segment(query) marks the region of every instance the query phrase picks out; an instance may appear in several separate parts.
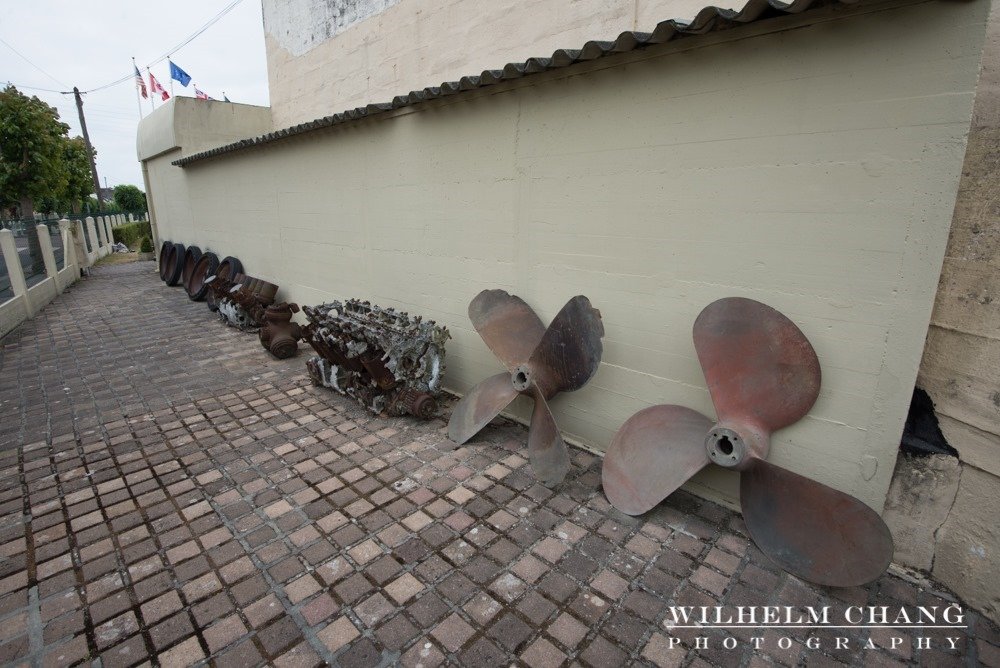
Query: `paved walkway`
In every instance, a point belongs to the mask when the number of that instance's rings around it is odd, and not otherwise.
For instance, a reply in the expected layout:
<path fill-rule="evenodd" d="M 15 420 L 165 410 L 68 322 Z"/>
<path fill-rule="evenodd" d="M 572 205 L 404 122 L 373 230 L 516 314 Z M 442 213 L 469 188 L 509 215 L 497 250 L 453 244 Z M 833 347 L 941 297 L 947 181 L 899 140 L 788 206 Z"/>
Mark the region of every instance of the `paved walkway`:
<path fill-rule="evenodd" d="M 669 628 L 670 605 L 889 605 L 947 605 L 954 600 L 945 590 L 887 575 L 866 588 L 821 591 L 779 572 L 749 543 L 738 515 L 681 493 L 643 519 L 628 518 L 612 510 L 599 490 L 600 459 L 577 450 L 568 480 L 554 491 L 535 483 L 521 449 L 524 428 L 500 420 L 463 448 L 446 439 L 446 420 L 377 419 L 332 392 L 310 386 L 300 357 L 282 362 L 270 358 L 253 337 L 223 326 L 206 308 L 158 281 L 150 262 L 99 268 L 0 344 L 0 664 L 186 665 L 206 661 L 220 666 L 403 665 L 531 666 L 648 664 L 706 666 L 956 664 L 1000 664 L 1000 632 L 976 613 L 966 613 L 967 629 L 955 631 L 771 629 L 767 633 Z"/>

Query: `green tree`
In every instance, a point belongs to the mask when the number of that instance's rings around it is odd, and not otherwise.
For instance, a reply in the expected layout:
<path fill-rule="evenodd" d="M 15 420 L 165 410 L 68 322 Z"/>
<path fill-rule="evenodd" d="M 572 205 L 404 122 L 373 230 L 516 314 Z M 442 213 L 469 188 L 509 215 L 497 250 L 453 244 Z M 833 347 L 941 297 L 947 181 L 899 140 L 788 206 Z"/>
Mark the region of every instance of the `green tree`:
<path fill-rule="evenodd" d="M 21 218 L 31 220 L 34 215 L 34 202 L 44 197 L 64 193 L 69 181 L 65 157 L 65 148 L 69 126 L 61 122 L 57 110 L 34 96 L 29 98 L 21 93 L 13 86 L 7 86 L 0 94 L 0 191 L 9 193 L 8 197 L 18 202 Z M 37 236 L 29 224 L 27 238 L 32 259 L 32 272 L 42 271 L 44 267 Z"/>
<path fill-rule="evenodd" d="M 93 182 L 89 158 L 86 145 L 82 137 L 78 136 L 73 138 L 65 138 L 64 145 L 64 155 L 67 171 L 67 184 L 63 198 L 69 205 L 69 209 L 74 213 L 79 213 L 83 202 L 93 193 Z M 96 149 L 94 153 L 96 158 Z"/>
<path fill-rule="evenodd" d="M 145 194 L 137 186 L 125 184 L 114 186 L 114 202 L 123 212 L 136 213 L 146 211 L 147 206 Z"/>
<path fill-rule="evenodd" d="M 65 152 L 69 126 L 61 122 L 57 110 L 34 96 L 29 98 L 21 93 L 13 86 L 9 86 L 0 93 L 0 189 L 9 193 L 20 204 L 22 218 L 31 218 L 34 213 L 34 201 L 43 197 L 64 193 L 69 181 Z"/>

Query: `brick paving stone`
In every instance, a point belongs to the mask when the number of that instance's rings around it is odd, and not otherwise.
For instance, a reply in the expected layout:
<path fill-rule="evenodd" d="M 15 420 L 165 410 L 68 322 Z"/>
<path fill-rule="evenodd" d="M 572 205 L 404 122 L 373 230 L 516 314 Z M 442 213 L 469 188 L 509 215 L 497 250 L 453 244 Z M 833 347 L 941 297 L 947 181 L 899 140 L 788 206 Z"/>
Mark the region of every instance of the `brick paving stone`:
<path fill-rule="evenodd" d="M 680 645 L 675 642 L 672 647 L 671 640 L 661 633 L 654 633 L 645 645 L 642 651 L 642 657 L 660 668 L 675 668 L 681 665 L 686 656 L 686 650 Z"/>
<path fill-rule="evenodd" d="M 171 649 L 157 656 L 160 665 L 164 668 L 178 668 L 192 665 L 205 657 L 204 653 L 196 638 L 189 638 Z"/>
<path fill-rule="evenodd" d="M 248 630 L 244 623 L 240 620 L 239 616 L 234 614 L 214 624 L 203 631 L 203 634 L 210 650 L 213 654 L 233 643 L 247 634 Z"/>
<path fill-rule="evenodd" d="M 370 628 L 374 628 L 379 621 L 389 615 L 395 610 L 395 606 L 380 593 L 376 593 L 354 608 L 358 618 Z"/>
<path fill-rule="evenodd" d="M 331 616 L 339 611 L 339 607 L 334 599 L 328 594 L 324 593 L 310 601 L 301 608 L 301 613 L 307 624 L 313 626 L 319 624 Z"/>
<path fill-rule="evenodd" d="M 400 660 L 400 665 L 406 668 L 415 668 L 419 666 L 422 668 L 432 668 L 441 665 L 445 662 L 445 656 L 433 643 L 425 640 L 419 640 L 407 652 L 403 654 Z"/>
<path fill-rule="evenodd" d="M 665 626 L 669 605 L 945 605 L 953 598 L 942 586 L 886 575 L 866 587 L 823 590 L 781 573 L 751 544 L 741 517 L 680 490 L 642 519 L 615 512 L 600 491 L 600 458 L 575 450 L 566 482 L 551 489 L 537 483 L 526 460 L 524 428 L 499 418 L 462 447 L 446 439 L 447 397 L 441 419 L 372 417 L 357 404 L 309 383 L 301 356 L 277 361 L 261 350 L 254 337 L 225 326 L 208 310 L 159 282 L 149 263 L 101 267 L 0 342 L 0 481 L 0 663 L 59 666 L 73 663 L 186 665 L 206 659 L 219 666 L 399 663 L 404 666 L 467 665 L 795 665 L 1000 664 L 1000 630 L 971 611 L 957 651 L 918 648 L 912 632 L 893 646 L 894 630 L 872 629 L 869 635 L 879 649 L 865 652 L 807 645 L 832 639 L 830 632 L 791 633 L 787 645 L 770 629 L 760 650 L 749 649 L 749 631 L 734 630 L 742 650 L 693 649 L 698 631 Z"/>
<path fill-rule="evenodd" d="M 431 633 L 443 646 L 451 652 L 457 652 L 461 647 L 474 633 L 474 629 L 457 614 L 453 613 L 435 627 Z"/>
<path fill-rule="evenodd" d="M 502 664 L 506 655 L 505 651 L 500 649 L 497 645 L 485 638 L 480 638 L 471 643 L 469 647 L 462 652 L 459 658 L 461 665 L 474 666 L 497 666 Z"/>
<path fill-rule="evenodd" d="M 277 668 L 311 668 L 321 663 L 320 657 L 312 647 L 304 642 L 290 649 L 274 660 L 273 665 Z"/>
<path fill-rule="evenodd" d="M 563 664 L 567 658 L 565 654 L 555 646 L 544 638 L 540 638 L 530 645 L 521 655 L 521 659 L 525 664 L 534 668 L 557 668 Z"/>
<path fill-rule="evenodd" d="M 406 573 L 385 586 L 385 590 L 393 600 L 400 604 L 404 603 L 424 589 L 424 585 L 411 574 Z"/>
<path fill-rule="evenodd" d="M 331 653 L 335 652 L 352 641 L 355 638 L 359 636 L 359 631 L 347 617 L 340 617 L 323 629 L 317 634 L 317 638 L 322 642 Z"/>

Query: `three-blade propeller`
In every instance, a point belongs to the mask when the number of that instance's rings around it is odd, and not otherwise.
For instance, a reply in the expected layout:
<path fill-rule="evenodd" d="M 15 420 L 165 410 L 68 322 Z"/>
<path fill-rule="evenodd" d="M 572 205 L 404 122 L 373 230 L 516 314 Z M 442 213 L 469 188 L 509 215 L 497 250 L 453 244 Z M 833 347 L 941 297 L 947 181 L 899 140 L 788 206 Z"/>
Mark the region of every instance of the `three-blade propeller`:
<path fill-rule="evenodd" d="M 523 300 L 502 290 L 485 290 L 475 297 L 469 307 L 470 319 L 483 340 L 508 370 L 484 380 L 467 393 L 455 407 L 449 423 L 449 438 L 460 444 L 469 440 L 502 411 L 520 394 L 531 396 L 535 403 L 529 431 L 528 446 L 530 460 L 536 475 L 544 484 L 551 485 L 562 481 L 569 468 L 569 456 L 548 403 L 557 393 L 578 390 L 595 374 L 600 363 L 604 330 L 599 311 L 593 308 L 585 296 L 577 296 L 569 300 L 546 329 L 536 314 Z"/>
<path fill-rule="evenodd" d="M 785 315 L 759 302 L 742 298 L 725 298 L 711 304 L 701 312 L 693 328 L 694 343 L 718 417 L 717 423 L 694 410 L 674 405 L 650 406 L 631 417 L 619 430 L 607 452 L 602 469 L 603 488 L 611 504 L 626 514 L 638 515 L 649 511 L 709 463 L 740 470 L 740 499 L 746 526 L 758 547 L 785 570 L 807 581 L 830 586 L 853 586 L 873 581 L 886 569 L 893 555 L 892 535 L 879 515 L 858 499 L 765 461 L 772 433 L 803 418 L 815 403 L 821 384 L 818 358 L 805 335 Z"/>

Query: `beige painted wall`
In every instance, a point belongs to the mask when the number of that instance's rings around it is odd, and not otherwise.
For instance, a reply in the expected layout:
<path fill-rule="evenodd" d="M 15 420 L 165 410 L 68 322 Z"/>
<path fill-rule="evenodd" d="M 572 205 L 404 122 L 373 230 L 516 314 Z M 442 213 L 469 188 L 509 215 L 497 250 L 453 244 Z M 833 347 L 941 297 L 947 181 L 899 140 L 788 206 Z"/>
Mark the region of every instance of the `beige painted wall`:
<path fill-rule="evenodd" d="M 272 128 L 270 107 L 201 100 L 185 97 L 175 97 L 159 107 L 143 119 L 141 132 L 137 133 L 137 157 L 142 161 L 183 146 L 188 154 L 228 143 L 240 139 L 269 132 Z"/>
<path fill-rule="evenodd" d="M 187 155 L 242 139 L 263 134 L 273 129 L 269 107 L 201 100 L 184 97 L 175 97 L 159 107 L 143 119 L 136 140 L 137 157 L 143 165 L 143 174 L 154 244 L 157 254 L 164 237 L 159 223 L 161 215 L 172 232 L 178 225 L 192 227 L 194 219 L 180 170 L 170 168 L 169 162 Z"/>
<path fill-rule="evenodd" d="M 1000 15 L 992 13 L 961 182 L 933 315 L 917 383 L 932 396 L 944 436 L 959 453 L 960 458 L 900 459 L 886 516 L 903 550 L 896 553 L 904 563 L 929 571 L 1000 624 L 1000 433 L 1000 189 Z"/>
<path fill-rule="evenodd" d="M 927 3 L 857 15 L 843 11 L 771 22 L 772 28 L 819 20 L 817 25 L 673 53 L 667 46 L 404 110 L 387 119 L 356 123 L 181 168 L 168 165 L 178 152 L 148 161 L 159 227 L 166 238 L 241 257 L 248 272 L 282 285 L 281 297 L 308 304 L 355 296 L 422 314 L 451 328 L 446 385 L 460 392 L 501 368 L 467 322 L 466 305 L 481 288 L 502 287 L 521 295 L 548 321 L 573 294 L 585 293 L 603 313 L 606 332 L 604 362 L 590 386 L 552 402 L 562 429 L 591 447 L 603 450 L 622 421 L 647 404 L 679 403 L 712 413 L 689 333 L 699 310 L 718 297 L 740 294 L 767 302 L 789 315 L 813 341 L 823 366 L 824 388 L 810 417 L 776 435 L 771 460 L 856 495 L 882 509 L 923 344 L 957 190 L 983 37 L 987 2 L 966 3 Z M 719 474 L 698 478 L 698 491 L 732 502 L 735 478 Z M 190 212 L 170 202 L 190 201 Z"/>
<path fill-rule="evenodd" d="M 480 72 L 536 56 L 549 56 L 559 48 L 578 48 L 590 40 L 612 40 L 626 30 L 652 31 L 659 21 L 676 18 L 689 19 L 708 4 L 705 0 L 445 0 L 399 0 L 388 8 L 378 0 L 355 0 L 339 4 L 372 5 L 371 15 L 336 32 L 325 6 L 334 3 L 311 0 L 263 0 L 263 7 L 269 87 L 276 127 L 285 127 L 370 103 L 390 101 L 394 96 Z M 719 6 L 742 6 L 743 0 Z"/>

